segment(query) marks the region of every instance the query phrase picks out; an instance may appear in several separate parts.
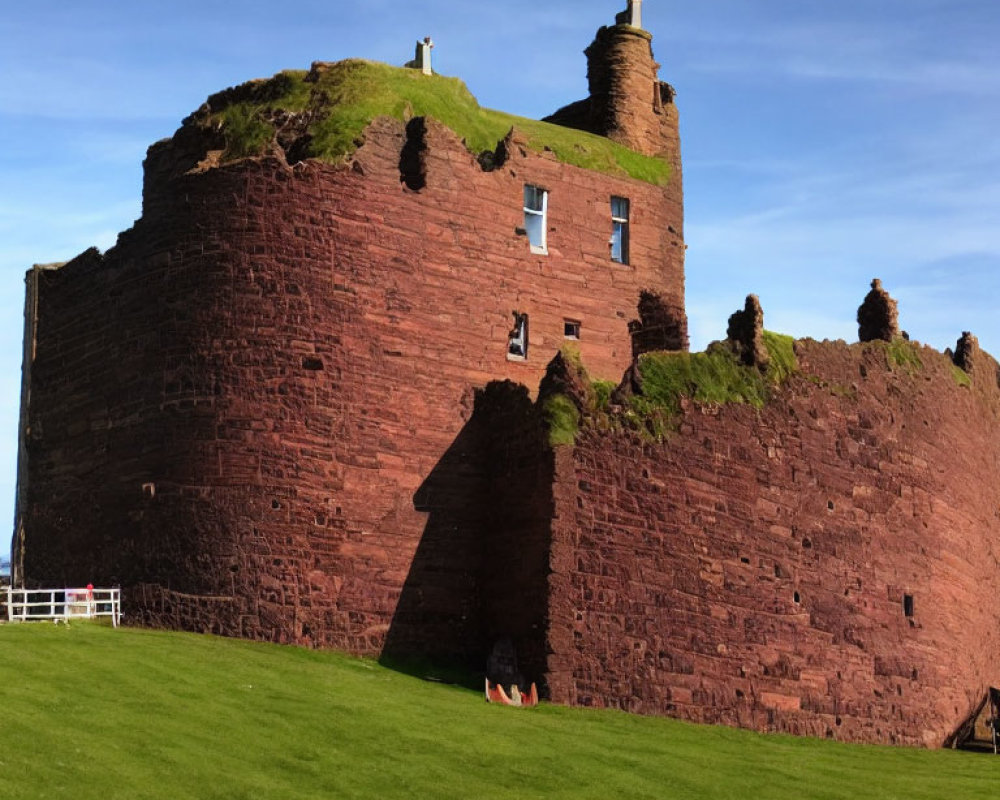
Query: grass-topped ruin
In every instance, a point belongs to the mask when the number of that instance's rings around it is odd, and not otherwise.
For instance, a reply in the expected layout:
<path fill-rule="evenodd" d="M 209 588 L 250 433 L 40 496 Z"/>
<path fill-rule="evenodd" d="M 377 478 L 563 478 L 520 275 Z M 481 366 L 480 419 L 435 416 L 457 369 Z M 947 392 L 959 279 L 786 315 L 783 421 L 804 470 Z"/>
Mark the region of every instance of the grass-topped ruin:
<path fill-rule="evenodd" d="M 334 63 L 316 62 L 310 70 L 286 70 L 268 79 L 256 80 L 211 95 L 201 108 L 185 120 L 181 132 L 208 135 L 211 154 L 202 164 L 203 168 L 265 155 L 282 148 L 290 162 L 309 159 L 338 163 L 350 155 L 363 143 L 365 129 L 377 117 L 390 117 L 404 122 L 416 117 L 432 118 L 452 130 L 475 156 L 492 153 L 513 128 L 530 150 L 550 152 L 558 161 L 606 174 L 629 177 L 656 185 L 666 185 L 672 176 L 669 162 L 635 152 L 602 136 L 481 107 L 461 80 L 359 59 L 350 59 Z"/>

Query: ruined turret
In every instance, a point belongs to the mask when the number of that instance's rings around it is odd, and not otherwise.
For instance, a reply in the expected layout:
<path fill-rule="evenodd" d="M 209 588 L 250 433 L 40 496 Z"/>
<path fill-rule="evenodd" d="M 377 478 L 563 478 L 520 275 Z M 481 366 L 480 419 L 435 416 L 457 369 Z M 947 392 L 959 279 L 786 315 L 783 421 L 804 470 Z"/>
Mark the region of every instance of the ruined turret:
<path fill-rule="evenodd" d="M 546 119 L 553 123 L 586 130 L 609 138 L 643 154 L 668 157 L 675 162 L 679 173 L 678 141 L 676 112 L 673 105 L 674 89 L 658 78 L 659 65 L 653 58 L 651 34 L 642 27 L 641 0 L 629 0 L 626 10 L 618 14 L 614 25 L 601 27 L 592 43 L 585 51 L 588 61 L 589 98 L 565 107 Z"/>

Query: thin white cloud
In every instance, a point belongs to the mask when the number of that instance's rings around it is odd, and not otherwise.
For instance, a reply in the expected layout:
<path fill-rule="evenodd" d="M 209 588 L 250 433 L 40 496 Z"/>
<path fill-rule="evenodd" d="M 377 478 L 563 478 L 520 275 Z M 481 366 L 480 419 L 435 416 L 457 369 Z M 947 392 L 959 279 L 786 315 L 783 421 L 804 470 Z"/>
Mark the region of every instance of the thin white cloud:
<path fill-rule="evenodd" d="M 964 94 L 996 97 L 1000 92 L 1000 63 L 994 43 L 986 41 L 979 46 L 966 41 L 960 52 L 944 52 L 935 40 L 938 34 L 937 27 L 898 24 L 864 25 L 858 20 L 849 23 L 826 19 L 821 22 L 779 24 L 742 30 L 701 28 L 683 32 L 691 55 L 684 65 L 687 70 L 710 75 L 733 75 L 758 82 L 782 78 L 809 81 L 863 83 L 869 88 L 882 84 L 892 84 L 928 94 Z"/>

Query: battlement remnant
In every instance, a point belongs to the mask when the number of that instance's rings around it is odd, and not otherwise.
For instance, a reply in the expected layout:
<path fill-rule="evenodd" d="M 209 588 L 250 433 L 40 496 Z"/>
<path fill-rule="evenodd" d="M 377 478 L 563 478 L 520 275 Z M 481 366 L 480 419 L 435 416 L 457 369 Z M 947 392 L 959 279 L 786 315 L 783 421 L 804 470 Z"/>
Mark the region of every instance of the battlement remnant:
<path fill-rule="evenodd" d="M 871 282 L 871 290 L 866 296 L 857 313 L 857 320 L 859 327 L 859 341 L 864 342 L 880 340 L 888 342 L 900 337 L 897 302 L 883 288 L 880 279 L 876 278 Z"/>
<path fill-rule="evenodd" d="M 682 304 L 651 290 L 643 290 L 640 295 L 638 306 L 639 319 L 629 323 L 629 331 L 631 335 L 633 359 L 644 353 L 658 351 L 680 351 L 687 350 L 689 346 L 686 315 Z"/>
<path fill-rule="evenodd" d="M 747 296 L 744 309 L 731 315 L 728 321 L 727 339 L 744 365 L 756 367 L 763 371 L 770 364 L 770 356 L 764 341 L 763 332 L 763 312 L 758 296 L 751 294 Z"/>
<path fill-rule="evenodd" d="M 953 363 L 970 375 L 974 374 L 976 367 L 982 352 L 979 343 L 978 338 L 970 332 L 965 331 L 957 342 L 953 358 Z"/>

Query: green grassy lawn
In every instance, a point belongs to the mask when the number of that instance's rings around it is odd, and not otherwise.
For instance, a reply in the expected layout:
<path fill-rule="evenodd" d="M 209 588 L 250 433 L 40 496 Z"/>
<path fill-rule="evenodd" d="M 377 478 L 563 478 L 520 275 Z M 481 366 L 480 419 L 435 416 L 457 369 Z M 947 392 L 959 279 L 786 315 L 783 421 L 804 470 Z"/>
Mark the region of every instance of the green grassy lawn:
<path fill-rule="evenodd" d="M 486 705 L 478 692 L 424 681 L 343 655 L 197 636 L 77 624 L 0 627 L 0 680 L 3 720 L 0 730 L 0 797 L 17 799 L 158 798 L 392 798 L 790 798 L 982 798 L 993 796 L 1000 781 L 1000 759 L 991 756 L 854 746 L 777 736 L 764 737 L 725 728 L 691 726 L 669 720 L 546 706 L 528 711 Z"/>

